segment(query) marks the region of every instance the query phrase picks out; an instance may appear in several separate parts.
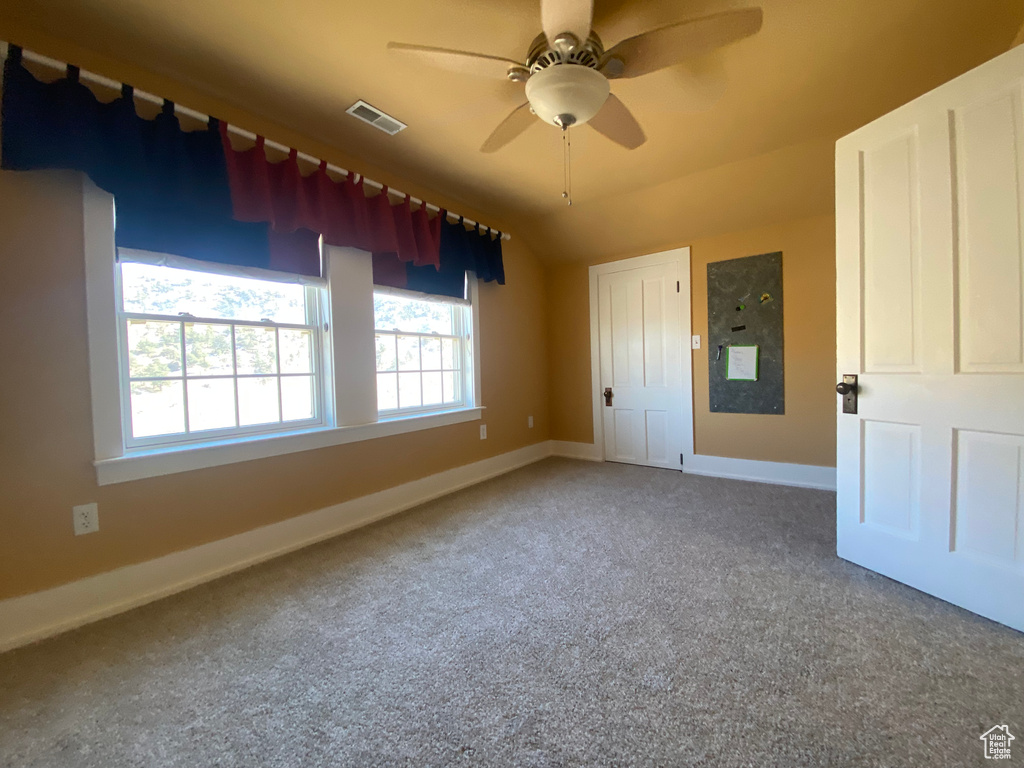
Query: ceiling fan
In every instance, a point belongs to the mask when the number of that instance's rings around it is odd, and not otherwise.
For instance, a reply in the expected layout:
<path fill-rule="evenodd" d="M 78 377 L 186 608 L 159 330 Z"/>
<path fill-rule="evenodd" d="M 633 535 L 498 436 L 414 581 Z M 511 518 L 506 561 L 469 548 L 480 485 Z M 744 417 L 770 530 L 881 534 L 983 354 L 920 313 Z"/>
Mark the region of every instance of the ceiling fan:
<path fill-rule="evenodd" d="M 541 0 L 541 33 L 531 45 L 525 63 L 498 56 L 390 41 L 388 48 L 417 58 L 426 63 L 453 71 L 505 79 L 525 85 L 526 102 L 516 107 L 496 128 L 481 147 L 481 152 L 492 153 L 508 144 L 533 123 L 533 115 L 562 129 L 587 123 L 614 142 L 633 150 L 647 140 L 640 126 L 624 103 L 610 92 L 610 80 L 638 77 L 704 54 L 758 32 L 762 23 L 762 9 L 755 7 L 727 11 L 695 19 L 681 21 L 627 38 L 605 51 L 600 37 L 592 30 L 593 0 Z"/>

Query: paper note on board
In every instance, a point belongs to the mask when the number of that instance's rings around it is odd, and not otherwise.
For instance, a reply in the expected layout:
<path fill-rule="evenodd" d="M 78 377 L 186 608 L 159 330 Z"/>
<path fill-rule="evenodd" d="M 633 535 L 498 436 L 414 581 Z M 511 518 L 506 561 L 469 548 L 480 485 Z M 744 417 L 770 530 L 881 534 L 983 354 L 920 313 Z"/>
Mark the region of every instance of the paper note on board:
<path fill-rule="evenodd" d="M 758 377 L 758 346 L 753 344 L 748 346 L 728 346 L 727 373 L 725 377 L 729 380 L 741 380 L 756 381 Z"/>

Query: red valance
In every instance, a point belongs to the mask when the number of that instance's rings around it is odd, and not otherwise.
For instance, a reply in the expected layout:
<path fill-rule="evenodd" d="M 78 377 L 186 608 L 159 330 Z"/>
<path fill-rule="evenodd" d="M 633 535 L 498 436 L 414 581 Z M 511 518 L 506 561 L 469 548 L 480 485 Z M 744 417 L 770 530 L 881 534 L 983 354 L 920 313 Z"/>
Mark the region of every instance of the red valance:
<path fill-rule="evenodd" d="M 238 152 L 231 147 L 226 124 L 221 123 L 220 129 L 228 173 L 235 220 L 247 222 L 268 222 L 274 232 L 282 234 L 305 230 L 321 233 L 328 244 L 353 247 L 379 254 L 397 254 L 399 261 L 440 269 L 440 216 L 430 219 L 424 206 L 412 211 L 408 197 L 396 206 L 391 206 L 386 187 L 375 197 L 365 197 L 362 181 L 353 182 L 350 177 L 338 182 L 329 177 L 325 161 L 311 174 L 303 176 L 299 169 L 296 150 L 292 150 L 286 160 L 273 164 L 266 159 L 264 137 L 257 137 L 255 146 Z"/>

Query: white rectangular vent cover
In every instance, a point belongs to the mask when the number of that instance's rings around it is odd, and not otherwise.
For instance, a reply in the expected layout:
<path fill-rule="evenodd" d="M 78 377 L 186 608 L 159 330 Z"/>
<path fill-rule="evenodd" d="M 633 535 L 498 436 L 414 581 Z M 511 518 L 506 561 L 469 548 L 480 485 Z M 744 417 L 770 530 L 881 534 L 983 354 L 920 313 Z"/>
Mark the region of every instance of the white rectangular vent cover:
<path fill-rule="evenodd" d="M 393 136 L 408 126 L 363 101 L 359 100 L 345 111 L 351 115 Z"/>

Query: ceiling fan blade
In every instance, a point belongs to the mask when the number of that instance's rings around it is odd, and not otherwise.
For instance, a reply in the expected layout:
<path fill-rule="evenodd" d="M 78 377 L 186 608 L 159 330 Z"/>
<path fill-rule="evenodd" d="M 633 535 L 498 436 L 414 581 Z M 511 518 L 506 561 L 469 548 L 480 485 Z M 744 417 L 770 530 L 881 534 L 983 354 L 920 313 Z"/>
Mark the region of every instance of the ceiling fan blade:
<path fill-rule="evenodd" d="M 536 118 L 530 110 L 528 101 L 514 109 L 494 130 L 481 147 L 480 151 L 484 153 L 493 153 L 505 146 L 536 122 Z"/>
<path fill-rule="evenodd" d="M 646 139 L 642 129 L 630 111 L 615 95 L 611 94 L 599 112 L 588 123 L 593 128 L 614 142 L 628 149 L 635 149 L 644 143 Z"/>
<path fill-rule="evenodd" d="M 593 0 L 541 0 L 541 17 L 543 32 L 552 46 L 556 37 L 562 33 L 568 32 L 573 34 L 581 43 L 587 40 L 591 31 L 593 12 Z"/>
<path fill-rule="evenodd" d="M 524 67 L 521 63 L 505 58 L 483 54 L 426 46 L 394 42 L 388 42 L 387 48 L 411 57 L 425 64 L 455 72 L 506 79 L 510 67 Z"/>
<path fill-rule="evenodd" d="M 610 78 L 632 78 L 672 66 L 685 60 L 706 54 L 718 48 L 754 34 L 760 30 L 764 14 L 760 8 L 754 7 L 719 13 L 705 17 L 681 22 L 643 33 L 622 41 L 606 52 L 602 71 Z"/>

